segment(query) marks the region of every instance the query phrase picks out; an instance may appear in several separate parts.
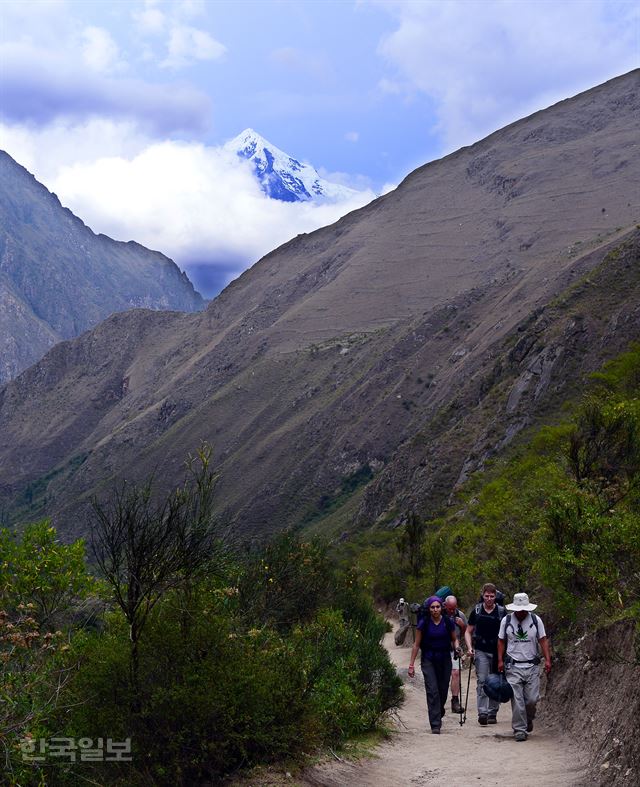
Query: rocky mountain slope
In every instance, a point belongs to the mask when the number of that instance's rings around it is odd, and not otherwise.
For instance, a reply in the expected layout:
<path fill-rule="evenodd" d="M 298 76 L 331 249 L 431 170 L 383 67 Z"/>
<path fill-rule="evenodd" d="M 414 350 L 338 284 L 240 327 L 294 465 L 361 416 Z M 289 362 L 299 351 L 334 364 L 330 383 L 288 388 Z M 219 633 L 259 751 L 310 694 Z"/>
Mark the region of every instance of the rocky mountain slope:
<path fill-rule="evenodd" d="M 558 660 L 547 686 L 547 696 L 542 706 L 541 723 L 551 722 L 578 741 L 584 753 L 582 760 L 589 768 L 589 784 L 604 787 L 637 783 L 640 770 L 640 743 L 637 733 L 637 720 L 640 709 L 640 635 L 633 620 L 620 620 L 582 637 L 563 653 L 557 655 Z"/>
<path fill-rule="evenodd" d="M 139 311 L 115 315 L 79 339 L 56 346 L 42 361 L 0 390 L 0 500 L 18 518 L 49 514 L 71 535 L 87 529 L 85 513 L 91 494 L 106 494 L 115 477 L 140 478 L 154 471 L 159 483 L 169 487 L 181 474 L 183 460 L 204 438 L 212 443 L 220 471 L 218 511 L 238 533 L 261 533 L 300 523 L 328 531 L 392 520 L 412 506 L 431 512 L 445 503 L 456 483 L 515 438 L 530 423 L 549 414 L 588 372 L 640 335 L 638 231 L 640 166 L 635 121 L 640 105 L 640 72 L 635 71 L 513 124 L 477 143 L 414 171 L 396 190 L 324 229 L 298 237 L 266 256 L 227 288 L 201 315 L 161 314 Z"/>
<path fill-rule="evenodd" d="M 203 308 L 204 303 L 187 278 L 169 258 L 134 243 L 119 243 L 103 235 L 96 235 L 68 210 L 61 206 L 59 200 L 7 154 L 0 150 L 0 383 L 10 379 L 40 358 L 56 342 L 74 337 L 98 323 L 111 313 L 137 307 L 194 311 Z"/>

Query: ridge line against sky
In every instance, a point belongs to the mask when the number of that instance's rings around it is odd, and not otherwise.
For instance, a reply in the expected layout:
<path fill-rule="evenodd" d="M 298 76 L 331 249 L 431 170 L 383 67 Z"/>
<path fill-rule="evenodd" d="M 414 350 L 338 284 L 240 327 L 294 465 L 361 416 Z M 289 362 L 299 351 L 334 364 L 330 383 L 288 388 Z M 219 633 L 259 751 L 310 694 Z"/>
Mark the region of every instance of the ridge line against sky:
<path fill-rule="evenodd" d="M 328 224 L 391 188 L 415 167 L 477 140 L 508 123 L 639 66 L 639 9 L 633 0 L 577 0 L 560 2 L 500 0 L 456 2 L 449 0 L 268 1 L 138 0 L 115 2 L 68 0 L 4 0 L 0 5 L 0 146 L 28 169 L 94 230 L 168 253 L 186 271 L 209 270 L 210 295 L 255 260 L 294 235 Z M 264 196 L 249 166 L 224 150 L 223 144 L 249 126 L 288 154 L 312 164 L 325 179 L 357 189 L 358 195 L 339 204 L 283 203 Z"/>

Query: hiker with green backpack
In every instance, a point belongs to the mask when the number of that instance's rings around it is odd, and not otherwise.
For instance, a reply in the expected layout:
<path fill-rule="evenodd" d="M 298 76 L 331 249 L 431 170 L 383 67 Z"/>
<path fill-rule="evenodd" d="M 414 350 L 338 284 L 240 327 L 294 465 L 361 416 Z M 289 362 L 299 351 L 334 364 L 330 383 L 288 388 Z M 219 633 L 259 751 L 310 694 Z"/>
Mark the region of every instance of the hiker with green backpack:
<path fill-rule="evenodd" d="M 516 593 L 512 603 L 506 605 L 507 614 L 502 619 L 498 636 L 498 672 L 504 672 L 513 691 L 512 704 L 512 724 L 515 740 L 521 742 L 527 740 L 528 735 L 533 729 L 533 722 L 539 697 L 540 675 L 539 666 L 541 659 L 537 649 L 539 645 L 544 659 L 546 674 L 551 670 L 550 646 L 542 620 L 533 612 L 538 605 L 530 603 L 527 593 Z"/>

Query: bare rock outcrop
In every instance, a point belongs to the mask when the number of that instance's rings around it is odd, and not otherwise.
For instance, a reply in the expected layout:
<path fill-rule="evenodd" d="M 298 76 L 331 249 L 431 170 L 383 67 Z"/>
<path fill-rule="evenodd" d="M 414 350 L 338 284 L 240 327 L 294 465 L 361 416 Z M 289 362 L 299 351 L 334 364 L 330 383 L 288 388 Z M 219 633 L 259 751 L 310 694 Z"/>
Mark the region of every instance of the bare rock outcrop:
<path fill-rule="evenodd" d="M 638 733 L 638 720 L 640 716 L 640 638 L 635 621 L 629 619 L 616 622 L 583 637 L 562 652 L 548 682 L 545 700 L 541 707 L 541 721 L 552 723 L 570 735 L 575 744 L 583 749 L 588 757 L 591 776 L 589 784 L 615 787 L 637 785 L 640 781 L 640 737 Z"/>

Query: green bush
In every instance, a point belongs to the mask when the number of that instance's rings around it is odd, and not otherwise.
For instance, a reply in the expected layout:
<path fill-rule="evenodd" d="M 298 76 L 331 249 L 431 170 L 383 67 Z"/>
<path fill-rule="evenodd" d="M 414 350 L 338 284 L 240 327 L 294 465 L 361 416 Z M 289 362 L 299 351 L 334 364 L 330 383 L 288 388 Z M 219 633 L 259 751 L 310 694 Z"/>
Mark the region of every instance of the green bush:
<path fill-rule="evenodd" d="M 405 565 L 404 578 L 392 569 L 398 562 L 392 534 L 360 537 L 359 554 L 352 549 L 351 560 L 360 576 L 377 572 L 370 585 L 385 599 L 397 599 L 400 595 L 417 602 L 440 584 L 450 584 L 462 605 L 473 603 L 483 582 L 492 581 L 508 594 L 524 590 L 534 595 L 552 632 L 560 623 L 566 632 L 617 614 L 628 614 L 640 600 L 640 345 L 636 343 L 592 377 L 581 401 L 565 403 L 562 422 L 530 431 L 510 451 L 509 457 L 496 461 L 470 479 L 458 495 L 455 513 L 426 523 L 419 556 L 420 572 L 409 579 L 410 567 Z"/>
<path fill-rule="evenodd" d="M 52 630 L 59 622 L 60 613 L 67 613 L 72 603 L 87 596 L 95 587 L 95 583 L 87 571 L 85 563 L 85 547 L 83 539 L 68 545 L 58 542 L 56 531 L 47 519 L 26 526 L 20 534 L 4 528 L 0 532 L 0 608 L 15 610 L 19 604 L 30 604 L 33 615 L 42 626 Z"/>
<path fill-rule="evenodd" d="M 27 740 L 47 737 L 69 678 L 69 640 L 73 634 L 70 621 L 76 616 L 74 606 L 97 587 L 85 568 L 83 541 L 66 546 L 58 541 L 55 530 L 46 520 L 26 526 L 19 534 L 3 528 L 0 533 L 0 741 L 3 751 L 3 766 L 8 784 L 40 784 L 42 768 L 23 762 L 20 745 Z"/>
<path fill-rule="evenodd" d="M 544 606 L 545 616 L 552 625 L 593 622 L 627 610 L 640 600 L 640 406 L 638 383 L 640 379 L 640 345 L 636 345 L 597 374 L 581 405 L 573 408 L 572 419 L 555 427 L 544 427 L 534 434 L 528 446 L 475 479 L 463 500 L 463 514 L 447 524 L 449 536 L 464 557 L 462 573 L 450 572 L 455 587 L 465 587 L 464 574 L 475 583 L 493 579 L 510 592 L 528 589 Z"/>
<path fill-rule="evenodd" d="M 281 630 L 286 630 L 299 623 L 311 619 L 318 608 L 328 603 L 332 583 L 331 568 L 328 560 L 326 547 L 317 541 L 306 541 L 287 531 L 277 535 L 264 547 L 247 555 L 238 580 L 239 608 L 244 612 L 247 622 L 269 623 Z"/>
<path fill-rule="evenodd" d="M 150 614 L 140 641 L 137 703 L 129 702 L 133 687 L 128 669 L 128 628 L 120 610 L 110 615 L 104 632 L 76 637 L 73 651 L 79 668 L 65 695 L 67 710 L 58 717 L 59 727 L 71 736 L 132 738 L 133 763 L 119 766 L 109 764 L 68 768 L 67 780 L 89 775 L 100 783 L 153 784 L 191 784 L 216 782 L 233 769 L 293 756 L 324 743 L 337 743 L 349 736 L 373 728 L 385 712 L 399 703 L 401 683 L 380 643 L 386 626 L 362 591 L 331 573 L 322 549 L 287 534 L 258 554 L 252 554 L 237 578 L 243 589 L 204 579 L 184 593 L 180 588 L 165 594 Z M 251 581 L 256 565 L 261 568 L 254 588 Z M 289 625 L 285 613 L 299 622 Z"/>

